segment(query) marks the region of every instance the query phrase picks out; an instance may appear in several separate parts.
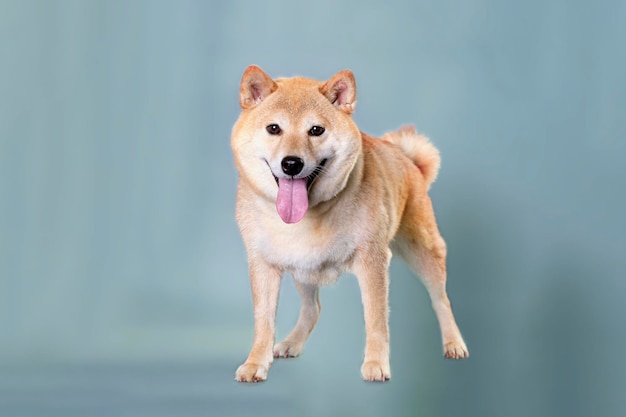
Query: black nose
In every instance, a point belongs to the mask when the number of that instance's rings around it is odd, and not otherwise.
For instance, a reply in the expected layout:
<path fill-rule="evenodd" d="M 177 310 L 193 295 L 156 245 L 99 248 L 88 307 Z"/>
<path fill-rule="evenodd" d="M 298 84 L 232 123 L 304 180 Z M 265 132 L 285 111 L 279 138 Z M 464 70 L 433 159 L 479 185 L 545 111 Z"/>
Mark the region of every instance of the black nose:
<path fill-rule="evenodd" d="M 294 176 L 300 173 L 304 166 L 304 162 L 301 158 L 294 156 L 286 156 L 281 162 L 282 169 L 284 173 L 290 176 Z"/>

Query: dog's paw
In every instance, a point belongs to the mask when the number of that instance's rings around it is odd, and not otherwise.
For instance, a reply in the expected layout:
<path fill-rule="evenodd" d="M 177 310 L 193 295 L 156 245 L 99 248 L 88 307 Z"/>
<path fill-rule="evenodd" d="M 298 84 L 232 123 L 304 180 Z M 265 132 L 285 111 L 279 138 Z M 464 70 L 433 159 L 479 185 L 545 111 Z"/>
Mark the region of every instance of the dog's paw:
<path fill-rule="evenodd" d="M 465 344 L 462 340 L 460 341 L 455 341 L 449 342 L 444 345 L 444 357 L 448 359 L 464 359 L 469 357 L 469 353 Z"/>
<path fill-rule="evenodd" d="M 246 362 L 239 367 L 236 371 L 235 380 L 239 382 L 257 382 L 266 381 L 269 367 L 258 364 Z"/>
<path fill-rule="evenodd" d="M 273 350 L 273 354 L 275 358 L 293 358 L 299 356 L 303 348 L 303 344 L 299 343 L 289 342 L 285 340 L 275 345 Z"/>
<path fill-rule="evenodd" d="M 391 376 L 390 369 L 388 364 L 384 365 L 377 361 L 369 361 L 362 364 L 361 370 L 362 378 L 366 381 L 379 381 L 381 382 L 389 380 Z"/>

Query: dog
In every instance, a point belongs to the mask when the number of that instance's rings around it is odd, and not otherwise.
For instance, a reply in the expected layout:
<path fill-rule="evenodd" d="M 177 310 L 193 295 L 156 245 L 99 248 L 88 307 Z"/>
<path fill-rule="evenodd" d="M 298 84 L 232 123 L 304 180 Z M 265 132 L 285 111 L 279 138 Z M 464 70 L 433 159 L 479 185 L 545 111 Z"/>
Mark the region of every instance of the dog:
<path fill-rule="evenodd" d="M 357 278 L 363 302 L 366 340 L 361 376 L 368 381 L 390 380 L 388 309 L 388 268 L 393 253 L 400 255 L 423 282 L 428 292 L 440 326 L 444 357 L 455 359 L 468 358 L 468 350 L 456 323 L 446 291 L 446 245 L 438 230 L 428 190 L 437 175 L 440 163 L 439 152 L 428 139 L 408 125 L 377 139 L 361 132 L 352 118 L 356 102 L 356 82 L 351 70 L 340 71 L 325 82 L 299 77 L 273 79 L 257 66 L 249 66 L 243 74 L 240 85 L 240 114 L 232 129 L 231 144 L 239 177 L 236 204 L 236 218 L 247 253 L 254 308 L 254 334 L 252 348 L 246 360 L 236 371 L 235 380 L 242 382 L 265 381 L 274 358 L 298 357 L 320 314 L 319 286 L 334 283 L 343 272 L 353 272 Z M 275 318 L 281 279 L 285 272 L 291 272 L 302 302 L 297 324 L 285 339 L 275 345 Z"/>

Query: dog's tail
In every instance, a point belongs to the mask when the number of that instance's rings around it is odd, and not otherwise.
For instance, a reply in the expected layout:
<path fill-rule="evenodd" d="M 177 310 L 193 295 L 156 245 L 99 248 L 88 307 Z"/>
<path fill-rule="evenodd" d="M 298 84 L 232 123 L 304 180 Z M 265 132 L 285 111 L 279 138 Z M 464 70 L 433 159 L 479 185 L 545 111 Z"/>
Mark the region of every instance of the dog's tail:
<path fill-rule="evenodd" d="M 428 188 L 436 180 L 440 165 L 440 155 L 438 150 L 430 141 L 426 136 L 417 133 L 413 126 L 403 126 L 395 131 L 387 133 L 381 137 L 382 139 L 399 147 L 415 164 L 420 170 L 426 182 Z"/>

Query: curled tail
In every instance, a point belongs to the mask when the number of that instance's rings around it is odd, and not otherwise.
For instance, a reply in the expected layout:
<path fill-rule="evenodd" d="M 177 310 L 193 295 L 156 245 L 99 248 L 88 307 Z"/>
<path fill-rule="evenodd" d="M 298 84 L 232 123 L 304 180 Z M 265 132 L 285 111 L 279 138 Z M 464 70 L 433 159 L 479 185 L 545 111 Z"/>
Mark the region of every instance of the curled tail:
<path fill-rule="evenodd" d="M 404 126 L 395 131 L 387 133 L 381 139 L 397 146 L 411 159 L 421 172 L 426 182 L 428 188 L 436 180 L 440 165 L 440 155 L 438 150 L 430 141 L 426 136 L 417 133 L 413 126 Z"/>

